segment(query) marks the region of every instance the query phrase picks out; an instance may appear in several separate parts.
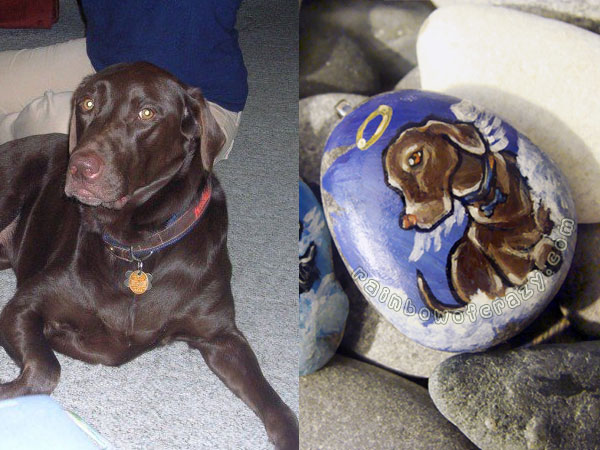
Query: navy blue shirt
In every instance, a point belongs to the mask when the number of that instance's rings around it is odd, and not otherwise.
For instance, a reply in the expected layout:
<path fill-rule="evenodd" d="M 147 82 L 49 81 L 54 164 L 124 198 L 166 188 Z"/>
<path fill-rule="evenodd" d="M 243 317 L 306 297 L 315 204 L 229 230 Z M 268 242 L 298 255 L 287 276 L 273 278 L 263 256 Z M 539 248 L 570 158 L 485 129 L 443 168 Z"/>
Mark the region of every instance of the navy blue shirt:
<path fill-rule="evenodd" d="M 200 87 L 207 99 L 232 111 L 242 111 L 247 97 L 247 73 L 238 41 L 238 35 L 235 29 L 236 16 L 241 0 L 81 0 L 87 23 L 87 53 L 96 72 L 112 64 L 124 62 L 147 61 L 169 71 L 182 81 L 193 86 Z"/>

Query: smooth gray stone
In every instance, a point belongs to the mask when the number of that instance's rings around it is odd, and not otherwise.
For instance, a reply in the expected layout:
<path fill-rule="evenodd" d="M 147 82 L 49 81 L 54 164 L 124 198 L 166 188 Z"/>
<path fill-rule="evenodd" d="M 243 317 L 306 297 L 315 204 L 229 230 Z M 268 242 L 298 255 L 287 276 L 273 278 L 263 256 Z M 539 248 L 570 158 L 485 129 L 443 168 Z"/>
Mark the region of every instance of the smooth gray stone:
<path fill-rule="evenodd" d="M 415 67 L 402 78 L 395 86 L 393 90 L 396 91 L 406 89 L 421 89 L 421 85 L 419 67 Z"/>
<path fill-rule="evenodd" d="M 350 309 L 342 342 L 340 347 L 379 365 L 410 376 L 428 378 L 436 367 L 443 361 L 457 354 L 427 348 L 411 340 L 400 332 L 372 307 L 355 286 L 346 285 L 346 293 L 350 302 Z"/>
<path fill-rule="evenodd" d="M 409 71 L 416 65 L 416 40 L 420 26 L 433 9 L 433 5 L 427 1 L 398 1 L 330 0 L 319 0 L 305 5 L 301 14 L 301 24 L 324 23 L 330 28 L 339 29 L 351 36 L 359 43 L 381 75 L 384 90 L 390 89 Z"/>
<path fill-rule="evenodd" d="M 340 119 L 334 107 L 342 100 L 346 100 L 354 108 L 368 98 L 358 95 L 339 93 L 313 95 L 299 101 L 299 140 L 300 146 L 299 165 L 300 175 L 308 184 L 320 184 L 320 168 L 323 149 L 330 133 Z"/>
<path fill-rule="evenodd" d="M 578 236 L 574 258 L 570 271 L 562 288 L 557 297 L 563 312 L 578 329 L 587 335 L 600 337 L 600 224 L 578 225 Z"/>
<path fill-rule="evenodd" d="M 313 374 L 300 378 L 300 449 L 411 449 L 470 449 L 475 448 L 457 429 L 439 414 L 424 388 L 399 376 L 362 362 L 336 355 L 324 368 Z"/>
<path fill-rule="evenodd" d="M 429 380 L 429 393 L 440 412 L 453 423 L 481 449 L 559 449 L 563 450 L 599 448 L 600 442 L 600 351 L 600 341 L 571 344 L 541 345 L 525 349 L 491 352 L 480 354 L 461 354 L 444 361 L 434 372 Z"/>
<path fill-rule="evenodd" d="M 300 34 L 299 81 L 301 98 L 313 95 L 332 92 L 344 92 L 370 95 L 378 92 L 380 86 L 379 77 L 369 60 L 367 54 L 350 36 L 339 30 L 315 23 L 306 29 L 301 27 Z"/>
<path fill-rule="evenodd" d="M 600 32 L 600 2 L 597 0 L 432 0 L 435 5 L 439 7 L 469 3 L 469 4 L 503 6 L 570 23 L 597 33 Z"/>

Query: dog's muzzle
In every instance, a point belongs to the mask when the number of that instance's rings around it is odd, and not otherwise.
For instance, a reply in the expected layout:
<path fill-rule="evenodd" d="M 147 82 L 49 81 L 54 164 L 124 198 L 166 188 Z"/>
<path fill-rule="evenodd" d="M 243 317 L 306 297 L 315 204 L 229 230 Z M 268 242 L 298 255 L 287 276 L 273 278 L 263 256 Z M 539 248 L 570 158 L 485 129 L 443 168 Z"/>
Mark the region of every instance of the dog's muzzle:
<path fill-rule="evenodd" d="M 411 229 L 415 227 L 417 223 L 417 218 L 415 215 L 411 214 L 405 214 L 401 219 L 401 227 L 406 230 L 407 230 Z"/>

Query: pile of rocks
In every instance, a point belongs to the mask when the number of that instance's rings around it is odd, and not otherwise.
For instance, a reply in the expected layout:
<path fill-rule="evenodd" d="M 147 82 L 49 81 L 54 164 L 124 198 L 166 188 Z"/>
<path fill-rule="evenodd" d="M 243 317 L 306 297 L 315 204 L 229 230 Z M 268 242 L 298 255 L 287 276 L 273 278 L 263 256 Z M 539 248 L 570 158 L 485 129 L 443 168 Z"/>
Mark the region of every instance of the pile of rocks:
<path fill-rule="evenodd" d="M 339 256 L 333 255 L 337 277 L 351 303 L 345 331 L 338 353 L 323 369 L 300 379 L 301 448 L 500 448 L 504 449 L 539 448 L 583 449 L 600 448 L 600 430 L 595 425 L 600 413 L 600 341 L 595 341 L 600 335 L 600 129 L 600 35 L 600 3 L 590 0 L 436 0 L 432 3 L 355 0 L 304 0 L 300 12 L 300 175 L 315 191 L 319 189 L 321 156 L 329 135 L 340 119 L 334 108 L 342 98 L 355 108 L 373 95 L 392 90 L 420 88 L 454 95 L 484 106 L 512 124 L 552 158 L 566 176 L 573 192 L 579 225 L 574 259 L 564 285 L 546 311 L 520 335 L 486 352 L 457 354 L 429 349 L 409 340 L 387 321 L 361 295 Z"/>

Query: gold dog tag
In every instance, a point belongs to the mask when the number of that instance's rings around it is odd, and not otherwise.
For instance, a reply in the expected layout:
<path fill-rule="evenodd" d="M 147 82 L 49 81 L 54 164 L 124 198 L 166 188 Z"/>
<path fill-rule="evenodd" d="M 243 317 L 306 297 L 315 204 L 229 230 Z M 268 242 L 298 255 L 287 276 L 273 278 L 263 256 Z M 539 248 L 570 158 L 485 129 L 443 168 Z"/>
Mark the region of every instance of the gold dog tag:
<path fill-rule="evenodd" d="M 151 283 L 152 275 L 141 270 L 136 270 L 134 271 L 126 271 L 126 277 L 125 284 L 134 294 L 139 295 L 144 293 L 152 287 Z"/>

